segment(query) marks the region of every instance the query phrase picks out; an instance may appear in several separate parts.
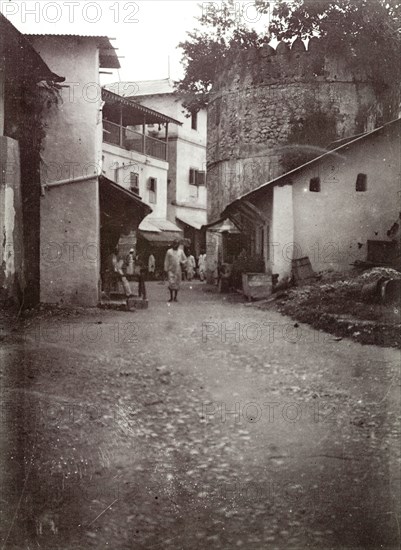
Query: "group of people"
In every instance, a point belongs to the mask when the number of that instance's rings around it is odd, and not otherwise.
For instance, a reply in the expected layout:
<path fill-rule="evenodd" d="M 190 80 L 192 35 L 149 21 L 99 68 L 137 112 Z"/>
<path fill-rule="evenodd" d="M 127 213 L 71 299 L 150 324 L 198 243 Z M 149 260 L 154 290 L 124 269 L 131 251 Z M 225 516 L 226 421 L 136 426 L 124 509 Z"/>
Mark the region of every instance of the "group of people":
<path fill-rule="evenodd" d="M 196 271 L 196 261 L 190 250 L 187 257 L 184 251 L 178 240 L 174 240 L 171 247 L 166 253 L 164 265 L 164 270 L 167 275 L 168 286 L 170 294 L 169 302 L 177 302 L 177 295 L 183 277 L 190 281 L 194 278 Z M 201 282 L 205 279 L 206 273 L 206 255 L 203 251 L 198 258 L 198 271 Z"/>
<path fill-rule="evenodd" d="M 118 246 L 116 247 L 111 254 L 108 259 L 105 275 L 105 280 L 104 289 L 108 297 L 116 282 L 121 282 L 125 293 L 128 298 L 132 295 L 129 279 L 133 276 L 138 277 L 138 295 L 146 298 L 145 278 L 154 279 L 156 272 L 156 261 L 154 255 L 150 254 L 146 263 L 136 255 L 135 250 L 131 248 L 128 255 L 124 258 L 120 258 Z M 176 239 L 166 253 L 164 265 L 164 271 L 167 277 L 169 292 L 170 290 L 170 302 L 177 301 L 177 295 L 182 279 L 190 281 L 198 274 L 201 281 L 204 281 L 206 277 L 206 254 L 202 251 L 197 261 L 190 250 L 186 256 L 183 246 Z"/>
<path fill-rule="evenodd" d="M 198 275 L 200 280 L 204 282 L 206 275 L 206 255 L 202 252 L 197 260 L 196 260 L 190 250 L 182 267 L 182 276 L 183 280 L 191 281 Z"/>
<path fill-rule="evenodd" d="M 117 245 L 108 258 L 107 264 L 104 276 L 104 289 L 107 296 L 110 297 L 110 293 L 117 282 L 121 282 L 126 296 L 128 297 L 132 296 L 131 287 L 128 279 L 134 276 L 137 276 L 138 282 L 138 295 L 141 297 L 146 298 L 146 290 L 145 286 L 146 270 L 142 260 L 135 254 L 135 250 L 131 248 L 128 255 L 124 258 L 121 258 L 118 247 Z M 148 265 L 152 265 L 150 258 L 149 259 Z M 154 258 L 152 254 L 153 259 L 153 266 L 155 265 Z M 154 267 L 152 271 L 154 274 Z"/>

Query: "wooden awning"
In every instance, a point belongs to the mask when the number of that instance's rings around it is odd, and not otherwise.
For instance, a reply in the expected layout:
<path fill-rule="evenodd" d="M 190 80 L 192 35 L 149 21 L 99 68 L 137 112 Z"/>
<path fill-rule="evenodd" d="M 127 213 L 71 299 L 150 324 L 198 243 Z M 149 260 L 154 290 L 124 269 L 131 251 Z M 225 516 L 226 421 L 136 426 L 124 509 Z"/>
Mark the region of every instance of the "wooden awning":
<path fill-rule="evenodd" d="M 179 125 L 183 125 L 180 121 L 128 99 L 118 95 L 105 88 L 102 88 L 102 98 L 105 103 L 103 109 L 103 113 L 107 116 L 108 109 L 113 116 L 113 109 L 117 111 L 122 110 L 124 121 L 124 125 L 130 125 L 134 126 L 143 124 L 146 120 L 146 124 L 163 123 L 173 123 Z M 111 116 L 110 121 L 113 121 Z"/>
<path fill-rule="evenodd" d="M 100 208 L 101 216 L 101 225 L 113 227 L 115 229 L 121 229 L 121 234 L 127 234 L 132 230 L 136 230 L 141 222 L 152 210 L 147 204 L 142 201 L 140 197 L 109 179 L 103 176 L 99 176 L 99 183 Z"/>

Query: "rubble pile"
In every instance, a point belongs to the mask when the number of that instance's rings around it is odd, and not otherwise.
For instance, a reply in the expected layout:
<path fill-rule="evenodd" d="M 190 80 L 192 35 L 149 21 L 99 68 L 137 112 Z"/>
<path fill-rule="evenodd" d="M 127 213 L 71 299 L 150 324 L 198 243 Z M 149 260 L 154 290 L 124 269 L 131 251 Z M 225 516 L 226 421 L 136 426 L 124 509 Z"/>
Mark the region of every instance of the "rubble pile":
<path fill-rule="evenodd" d="M 292 288 L 276 294 L 276 299 L 267 301 L 259 306 L 263 308 L 273 308 L 299 321 L 308 323 L 314 327 L 334 334 L 339 337 L 350 337 L 362 343 L 401 348 L 401 309 L 399 299 L 399 286 L 401 282 L 401 273 L 393 269 L 385 267 L 376 267 L 363 272 L 355 271 L 345 274 L 323 273 L 320 280 L 309 285 Z M 392 291 L 386 294 L 386 289 Z"/>

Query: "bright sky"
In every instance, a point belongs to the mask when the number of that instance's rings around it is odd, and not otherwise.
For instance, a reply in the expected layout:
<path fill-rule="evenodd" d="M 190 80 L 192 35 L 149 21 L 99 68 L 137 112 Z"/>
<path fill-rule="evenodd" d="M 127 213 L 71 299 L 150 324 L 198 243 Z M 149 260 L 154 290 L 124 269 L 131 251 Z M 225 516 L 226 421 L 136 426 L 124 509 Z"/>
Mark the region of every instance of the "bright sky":
<path fill-rule="evenodd" d="M 113 46 L 119 48 L 117 54 L 123 57 L 120 61 L 122 68 L 111 75 L 103 77 L 103 83 L 119 80 L 142 80 L 168 78 L 168 61 L 170 57 L 170 75 L 174 80 L 182 77 L 181 52 L 177 47 L 179 42 L 185 40 L 187 31 L 192 31 L 197 24 L 195 17 L 199 17 L 204 9 L 208 9 L 213 2 L 203 2 L 191 0 L 138 0 L 134 2 L 122 0 L 99 0 L 95 1 L 85 0 L 0 0 L 0 11 L 23 33 L 106 35 L 117 40 L 112 41 Z M 237 14 L 242 14 L 250 24 L 261 26 L 260 16 L 256 14 L 252 1 L 242 0 L 236 3 Z"/>

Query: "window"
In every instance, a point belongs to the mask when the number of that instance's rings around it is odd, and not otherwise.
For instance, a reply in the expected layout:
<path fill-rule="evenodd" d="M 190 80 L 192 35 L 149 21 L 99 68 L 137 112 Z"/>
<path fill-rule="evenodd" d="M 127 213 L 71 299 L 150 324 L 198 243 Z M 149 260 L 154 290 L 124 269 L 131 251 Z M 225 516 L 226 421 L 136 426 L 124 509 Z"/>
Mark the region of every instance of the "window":
<path fill-rule="evenodd" d="M 195 176 L 195 184 L 198 186 L 204 186 L 205 184 L 206 175 L 204 171 L 196 171 Z"/>
<path fill-rule="evenodd" d="M 195 185 L 195 174 L 196 170 L 191 168 L 189 170 L 189 184 L 194 185 Z"/>
<path fill-rule="evenodd" d="M 206 175 L 205 171 L 201 171 L 193 168 L 190 168 L 189 173 L 189 184 L 191 185 L 200 186 L 204 186 L 206 182 Z"/>
<path fill-rule="evenodd" d="M 357 175 L 356 184 L 356 191 L 359 192 L 365 192 L 367 189 L 367 175 L 362 173 L 360 173 Z"/>
<path fill-rule="evenodd" d="M 156 203 L 157 197 L 157 179 L 152 177 L 151 176 L 148 180 L 149 200 L 150 203 Z"/>
<path fill-rule="evenodd" d="M 320 192 L 320 179 L 319 177 L 315 177 L 310 179 L 309 190 L 311 192 Z"/>
<path fill-rule="evenodd" d="M 193 130 L 197 130 L 197 125 L 198 119 L 197 121 L 198 115 L 198 113 L 196 112 L 192 112 L 191 115 L 191 127 Z"/>
<path fill-rule="evenodd" d="M 130 190 L 135 193 L 139 195 L 139 174 L 135 172 L 130 172 Z"/>

